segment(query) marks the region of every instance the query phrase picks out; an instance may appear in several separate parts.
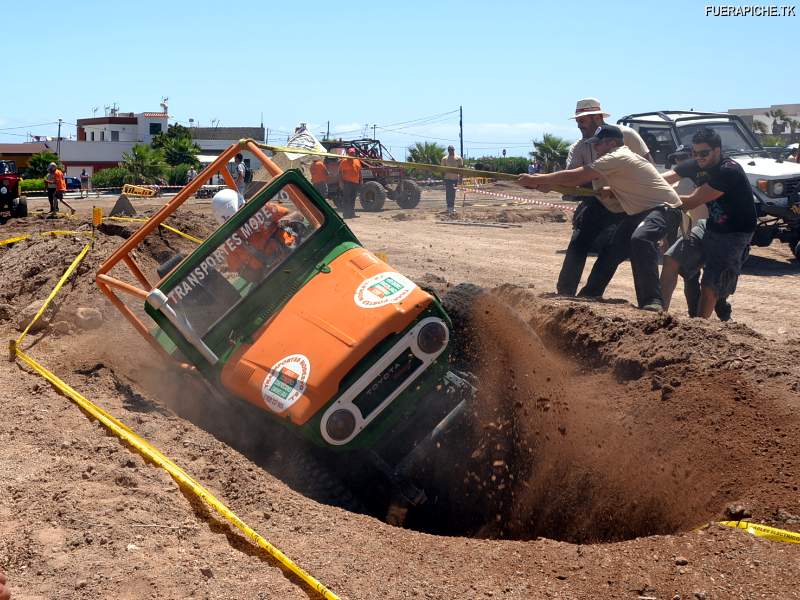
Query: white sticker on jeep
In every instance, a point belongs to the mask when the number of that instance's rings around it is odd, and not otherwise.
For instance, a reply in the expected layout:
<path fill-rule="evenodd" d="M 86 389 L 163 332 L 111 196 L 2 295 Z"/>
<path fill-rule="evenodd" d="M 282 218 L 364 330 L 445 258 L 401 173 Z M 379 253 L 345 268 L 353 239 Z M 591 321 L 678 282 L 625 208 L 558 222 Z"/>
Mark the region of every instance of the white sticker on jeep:
<path fill-rule="evenodd" d="M 262 397 L 269 408 L 275 412 L 279 413 L 288 409 L 302 396 L 305 391 L 311 368 L 309 359 L 301 354 L 295 354 L 283 358 L 271 368 L 262 385 Z"/>
<path fill-rule="evenodd" d="M 357 289 L 354 298 L 356 304 L 363 308 L 374 308 L 386 305 L 399 303 L 409 295 L 417 286 L 405 276 L 395 272 L 383 272 L 362 282 Z"/>

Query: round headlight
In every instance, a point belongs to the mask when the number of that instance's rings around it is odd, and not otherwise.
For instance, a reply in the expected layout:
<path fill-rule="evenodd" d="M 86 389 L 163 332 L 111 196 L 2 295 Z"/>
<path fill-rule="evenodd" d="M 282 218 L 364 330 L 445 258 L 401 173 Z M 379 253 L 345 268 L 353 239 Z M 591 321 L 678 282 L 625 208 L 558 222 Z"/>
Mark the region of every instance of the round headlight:
<path fill-rule="evenodd" d="M 335 441 L 340 441 L 348 438 L 354 431 L 356 424 L 355 416 L 350 411 L 343 409 L 338 409 L 331 414 L 328 418 L 325 425 L 328 436 Z"/>
<path fill-rule="evenodd" d="M 783 182 L 778 181 L 774 183 L 772 187 L 772 191 L 773 195 L 778 196 L 779 196 L 783 195 L 785 188 L 785 186 Z"/>
<path fill-rule="evenodd" d="M 7 193 L 8 190 L 7 189 L 4 185 L 3 187 L 0 187 L 0 193 L 4 194 Z"/>
<path fill-rule="evenodd" d="M 447 331 L 445 327 L 441 322 L 434 321 L 428 323 L 421 328 L 418 334 L 417 343 L 422 352 L 429 354 L 433 354 L 441 350 L 447 342 Z"/>

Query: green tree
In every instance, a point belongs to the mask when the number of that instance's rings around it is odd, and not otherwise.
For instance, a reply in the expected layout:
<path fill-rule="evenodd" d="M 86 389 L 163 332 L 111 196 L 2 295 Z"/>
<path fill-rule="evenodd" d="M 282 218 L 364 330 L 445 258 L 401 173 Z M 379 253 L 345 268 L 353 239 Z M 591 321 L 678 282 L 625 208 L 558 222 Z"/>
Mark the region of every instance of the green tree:
<path fill-rule="evenodd" d="M 534 151 L 529 154 L 544 165 L 544 172 L 551 172 L 557 169 L 561 169 L 565 167 L 568 152 L 571 144 L 562 138 L 544 132 L 542 140 L 537 141 L 533 140 Z"/>
<path fill-rule="evenodd" d="M 786 122 L 787 116 L 782 109 L 776 109 L 765 112 L 765 116 L 773 119 L 772 128 L 772 134 L 776 135 L 781 133 L 784 131 L 785 127 L 784 123 Z"/>
<path fill-rule="evenodd" d="M 446 149 L 442 146 L 434 142 L 417 142 L 413 146 L 408 148 L 408 162 L 413 162 L 427 164 L 440 165 L 442 159 L 446 153 Z"/>
<path fill-rule="evenodd" d="M 26 178 L 44 178 L 47 173 L 47 167 L 52 162 L 56 163 L 63 172 L 64 168 L 57 154 L 50 151 L 44 151 L 42 152 L 33 154 L 29 160 L 25 175 Z"/>
<path fill-rule="evenodd" d="M 171 140 L 180 139 L 186 139 L 191 140 L 191 134 L 189 129 L 179 124 L 170 124 L 166 132 L 162 132 L 154 135 L 151 144 L 152 147 L 157 149 L 162 148 Z"/>
<path fill-rule="evenodd" d="M 470 167 L 480 170 L 513 174 L 519 174 L 526 173 L 529 160 L 523 157 L 512 156 L 502 157 L 483 156 L 483 157 L 468 160 L 467 163 Z"/>
<path fill-rule="evenodd" d="M 189 137 L 183 137 L 179 138 L 170 138 L 165 141 L 164 145 L 160 148 L 163 152 L 166 163 L 172 166 L 184 164 L 188 165 L 199 166 L 199 162 L 196 156 L 200 153 L 200 149 Z"/>
<path fill-rule="evenodd" d="M 123 161 L 119 164 L 129 173 L 130 183 L 139 184 L 147 184 L 156 183 L 159 177 L 163 176 L 167 168 L 162 151 L 143 144 L 137 144 L 128 152 L 122 154 Z"/>

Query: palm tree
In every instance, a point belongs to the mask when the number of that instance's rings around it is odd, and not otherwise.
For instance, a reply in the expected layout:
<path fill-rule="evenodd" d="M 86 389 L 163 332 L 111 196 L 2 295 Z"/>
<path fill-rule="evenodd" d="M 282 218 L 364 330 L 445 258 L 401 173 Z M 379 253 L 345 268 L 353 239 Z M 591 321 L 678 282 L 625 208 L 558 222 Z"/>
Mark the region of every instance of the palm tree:
<path fill-rule="evenodd" d="M 773 120 L 772 125 L 772 132 L 775 136 L 781 133 L 785 130 L 785 123 L 787 119 L 787 115 L 785 113 L 782 109 L 774 109 L 766 112 L 765 115 Z"/>
<path fill-rule="evenodd" d="M 427 164 L 440 165 L 442 159 L 446 153 L 446 149 L 442 146 L 434 142 L 417 142 L 413 146 L 408 148 L 408 162 L 413 162 Z"/>
<path fill-rule="evenodd" d="M 120 165 L 127 170 L 132 183 L 139 184 L 145 184 L 154 183 L 165 173 L 167 165 L 164 161 L 164 156 L 162 152 L 144 144 L 136 144 L 129 152 L 123 153 Z"/>
<path fill-rule="evenodd" d="M 757 121 L 754 117 L 753 121 L 752 128 L 755 133 L 764 134 L 764 135 L 768 133 L 768 128 L 765 122 L 758 120 Z"/>
<path fill-rule="evenodd" d="M 200 149 L 189 137 L 174 137 L 163 140 L 162 149 L 166 163 L 172 166 L 183 164 L 191 165 L 196 167 L 200 164 L 196 157 L 200 153 Z"/>
<path fill-rule="evenodd" d="M 534 158 L 544 165 L 544 172 L 551 172 L 557 169 L 564 168 L 570 145 L 568 141 L 552 134 L 544 133 L 541 141 L 533 140 L 534 151 L 529 153 Z"/>

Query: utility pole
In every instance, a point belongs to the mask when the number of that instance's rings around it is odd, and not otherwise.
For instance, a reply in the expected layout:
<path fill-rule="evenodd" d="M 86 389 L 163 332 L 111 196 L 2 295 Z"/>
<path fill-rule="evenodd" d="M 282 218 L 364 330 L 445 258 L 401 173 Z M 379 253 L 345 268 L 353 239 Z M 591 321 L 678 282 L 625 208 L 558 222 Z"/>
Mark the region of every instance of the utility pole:
<path fill-rule="evenodd" d="M 61 133 L 61 129 L 62 119 L 60 118 L 59 117 L 58 122 L 57 147 L 56 152 L 60 159 L 60 153 Z"/>
<path fill-rule="evenodd" d="M 460 150 L 460 155 L 463 159 L 464 155 L 463 134 L 463 109 L 461 105 L 459 108 L 459 128 Z"/>
<path fill-rule="evenodd" d="M 330 122 L 328 119 L 327 124 L 326 134 L 325 138 L 326 140 L 330 139 Z"/>
<path fill-rule="evenodd" d="M 376 139 L 376 124 L 373 124 L 373 140 Z"/>

